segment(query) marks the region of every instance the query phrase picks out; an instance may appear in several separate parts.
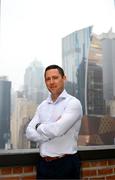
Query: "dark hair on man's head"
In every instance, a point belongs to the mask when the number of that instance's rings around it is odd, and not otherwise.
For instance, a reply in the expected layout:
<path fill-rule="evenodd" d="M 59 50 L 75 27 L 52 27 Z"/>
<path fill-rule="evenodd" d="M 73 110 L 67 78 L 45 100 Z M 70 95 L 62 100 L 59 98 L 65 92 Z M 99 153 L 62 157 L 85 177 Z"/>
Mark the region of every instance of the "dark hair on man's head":
<path fill-rule="evenodd" d="M 64 74 L 65 76 L 64 71 L 60 66 L 53 64 L 54 65 L 50 65 L 46 67 L 45 71 L 44 76 L 46 76 L 46 71 L 53 69 L 57 69 L 63 78 Z"/>

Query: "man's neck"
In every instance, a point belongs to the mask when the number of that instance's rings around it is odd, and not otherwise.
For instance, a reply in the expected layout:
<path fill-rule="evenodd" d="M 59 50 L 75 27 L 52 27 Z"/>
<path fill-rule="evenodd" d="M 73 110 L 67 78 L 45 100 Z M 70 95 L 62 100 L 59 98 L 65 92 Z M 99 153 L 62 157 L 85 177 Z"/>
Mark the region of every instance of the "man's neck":
<path fill-rule="evenodd" d="M 63 91 L 65 89 L 63 89 L 57 94 L 51 94 L 51 98 L 54 103 Z"/>
<path fill-rule="evenodd" d="M 59 95 L 58 96 L 56 95 L 51 95 L 51 98 L 53 102 L 55 102 Z"/>

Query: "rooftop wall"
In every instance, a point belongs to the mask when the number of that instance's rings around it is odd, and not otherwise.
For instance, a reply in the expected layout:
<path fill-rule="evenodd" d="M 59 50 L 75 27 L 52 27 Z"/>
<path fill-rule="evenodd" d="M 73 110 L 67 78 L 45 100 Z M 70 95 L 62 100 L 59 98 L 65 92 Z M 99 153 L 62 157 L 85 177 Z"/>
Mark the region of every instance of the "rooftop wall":
<path fill-rule="evenodd" d="M 115 179 L 115 146 L 105 146 L 99 147 L 93 146 L 91 147 L 87 146 L 83 147 L 83 146 L 79 148 L 79 152 L 78 152 L 81 159 L 81 178 L 84 180 L 88 180 L 101 179 L 106 180 Z M 0 153 L 0 180 L 32 180 L 36 179 L 36 168 L 35 168 L 37 161 L 38 150 L 36 149 L 30 149 L 25 150 L 21 150 L 11 151 L 12 150 L 6 151 L 7 152 L 1 150 Z"/>

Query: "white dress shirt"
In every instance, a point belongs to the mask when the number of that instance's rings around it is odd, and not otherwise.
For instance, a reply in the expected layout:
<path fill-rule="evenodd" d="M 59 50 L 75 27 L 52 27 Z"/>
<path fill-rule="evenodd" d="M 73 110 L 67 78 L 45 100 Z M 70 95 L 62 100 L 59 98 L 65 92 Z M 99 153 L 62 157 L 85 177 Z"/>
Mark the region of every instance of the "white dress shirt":
<path fill-rule="evenodd" d="M 41 157 L 42 156 L 52 156 L 50 157 L 58 156 L 62 156 L 65 154 L 73 154 L 77 152 L 77 143 L 78 135 L 80 128 L 81 124 L 82 112 L 82 107 L 80 101 L 76 98 L 67 93 L 65 89 L 60 95 L 55 102 L 52 101 L 50 96 L 38 106 L 37 110 L 33 118 L 27 127 L 26 132 L 26 137 L 30 140 L 38 143 L 39 145 L 39 149 Z M 41 123 L 40 124 L 37 128 L 38 129 L 35 128 L 37 123 Z"/>

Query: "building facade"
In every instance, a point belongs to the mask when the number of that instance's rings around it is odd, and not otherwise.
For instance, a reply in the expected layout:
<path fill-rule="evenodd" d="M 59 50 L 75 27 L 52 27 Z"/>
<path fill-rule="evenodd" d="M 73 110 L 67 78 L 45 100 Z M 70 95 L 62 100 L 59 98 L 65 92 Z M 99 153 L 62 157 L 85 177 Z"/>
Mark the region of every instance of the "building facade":
<path fill-rule="evenodd" d="M 4 77 L 0 77 L 0 149 L 2 149 L 3 147 L 3 149 L 7 148 L 8 145 L 10 145 L 10 118 L 11 102 L 11 82 L 6 79 L 8 78 Z"/>
<path fill-rule="evenodd" d="M 12 113 L 11 120 L 11 138 L 12 148 L 14 149 L 18 149 L 29 148 L 30 146 L 30 141 L 27 141 L 27 139 L 25 135 L 25 132 L 27 125 L 34 115 L 35 112 L 37 107 L 37 104 L 33 103 L 35 102 L 30 101 L 23 97 L 23 93 L 22 95 L 19 91 L 18 93 L 17 91 L 15 99 L 14 109 Z"/>
<path fill-rule="evenodd" d="M 111 30 L 107 33 L 103 33 L 100 37 L 101 37 L 102 48 L 103 52 L 103 60 L 102 58 L 103 66 L 103 77 L 104 93 L 104 99 L 107 100 L 113 100 L 111 99 L 115 98 L 115 32 L 114 34 Z"/>
<path fill-rule="evenodd" d="M 108 33 L 104 33 L 100 35 L 100 39 L 102 44 L 103 57 L 102 61 L 103 65 L 103 85 L 104 95 L 104 99 L 106 103 L 106 105 L 107 113 L 110 114 L 111 117 L 115 117 L 115 111 L 113 107 L 114 107 L 115 101 L 115 33 L 112 32 L 112 29 L 110 29 Z"/>
<path fill-rule="evenodd" d="M 43 74 L 44 68 L 41 62 L 40 62 L 36 60 L 34 61 L 33 61 L 27 69 L 26 69 L 24 77 L 24 94 L 27 99 L 34 102 L 38 104 L 40 104 L 43 99 L 45 98 L 47 93 L 46 93 Z"/>
<path fill-rule="evenodd" d="M 71 86 L 70 85 L 70 90 L 72 90 L 73 94 L 71 94 L 79 98 L 82 104 L 84 113 L 87 114 L 87 75 L 88 59 L 88 55 L 90 44 L 91 39 L 92 35 L 92 27 L 88 27 L 72 33 L 62 39 L 62 64 L 66 74 L 67 74 L 68 82 Z"/>
<path fill-rule="evenodd" d="M 64 69 L 67 76 L 68 82 L 66 83 L 66 87 L 67 91 L 80 100 L 82 105 L 84 114 L 80 134 L 80 144 L 96 145 L 105 144 L 113 144 L 114 142 L 115 131 L 114 124 L 114 120 L 115 112 L 113 108 L 115 104 L 114 87 L 115 87 L 114 83 L 115 79 L 115 62 L 114 64 L 115 56 L 115 39 L 113 34 L 109 33 L 103 35 L 97 35 L 92 32 L 92 27 L 89 27 L 76 31 L 70 34 L 62 39 L 62 64 Z"/>

